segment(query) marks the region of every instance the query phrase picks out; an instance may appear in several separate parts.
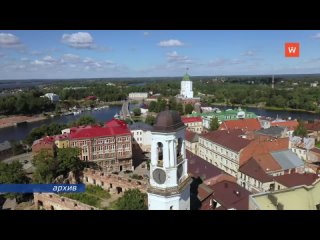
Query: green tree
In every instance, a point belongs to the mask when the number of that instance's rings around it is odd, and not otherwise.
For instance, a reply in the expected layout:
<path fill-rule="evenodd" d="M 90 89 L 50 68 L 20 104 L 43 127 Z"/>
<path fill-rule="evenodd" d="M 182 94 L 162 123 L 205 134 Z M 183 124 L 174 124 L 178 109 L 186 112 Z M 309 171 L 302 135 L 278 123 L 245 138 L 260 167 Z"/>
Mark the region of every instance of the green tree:
<path fill-rule="evenodd" d="M 96 124 L 96 119 L 93 117 L 89 115 L 85 115 L 81 117 L 78 120 L 70 125 L 75 126 L 89 125 Z"/>
<path fill-rule="evenodd" d="M 214 117 L 216 118 L 212 118 L 210 124 L 210 130 L 213 131 L 218 130 L 219 126 L 220 126 L 218 120 L 218 118 Z"/>
<path fill-rule="evenodd" d="M 177 106 L 176 111 L 178 111 L 182 116 L 183 112 L 183 107 L 182 103 L 178 103 Z"/>
<path fill-rule="evenodd" d="M 190 104 L 186 104 L 185 107 L 185 114 L 191 114 L 194 109 L 194 107 Z"/>
<path fill-rule="evenodd" d="M 78 148 L 62 148 L 57 150 L 57 160 L 59 164 L 58 163 L 57 174 L 54 175 L 61 175 L 67 176 L 67 175 L 71 170 L 75 173 L 79 173 L 80 171 L 84 169 L 84 162 L 80 160 L 79 156 L 81 150 Z"/>
<path fill-rule="evenodd" d="M 41 150 L 40 152 L 35 155 L 33 159 L 33 163 L 36 169 L 34 173 L 33 178 L 34 182 L 39 183 L 52 183 L 55 178 L 57 177 L 58 167 L 58 162 L 50 152 L 46 150 Z"/>
<path fill-rule="evenodd" d="M 23 167 L 21 163 L 17 161 L 15 161 L 10 164 L 8 164 L 0 162 L 0 184 L 26 184 L 30 182 L 30 181 L 23 169 Z M 20 198 L 24 195 L 22 194 L 9 193 L 4 195 L 5 198 L 11 198 L 9 199 L 16 198 Z"/>
<path fill-rule="evenodd" d="M 296 136 L 305 137 L 307 136 L 307 130 L 303 121 L 299 121 L 298 127 L 297 128 L 294 132 L 293 134 Z"/>
<path fill-rule="evenodd" d="M 144 192 L 143 194 L 139 189 L 130 189 L 126 191 L 125 191 L 123 196 L 117 200 L 116 205 L 116 209 L 119 210 L 147 210 L 147 203 L 146 205 L 147 196 Z"/>
<path fill-rule="evenodd" d="M 149 112 L 156 112 L 156 110 L 157 102 L 153 101 L 151 101 L 148 107 Z"/>
<path fill-rule="evenodd" d="M 23 146 L 23 145 L 18 142 L 12 141 L 11 143 L 12 151 L 13 155 L 17 155 L 21 154 L 25 152 Z"/>
<path fill-rule="evenodd" d="M 145 123 L 152 125 L 154 125 L 155 121 L 156 120 L 154 116 L 150 115 L 147 115 L 146 120 L 145 118 Z"/>
<path fill-rule="evenodd" d="M 133 109 L 133 112 L 135 116 L 140 116 L 141 114 L 141 109 L 140 108 L 137 108 Z"/>
<path fill-rule="evenodd" d="M 8 164 L 0 162 L 0 184 L 9 183 L 14 183 L 19 184 L 28 183 L 29 181 L 24 171 L 21 163 L 17 161 L 15 161 L 10 164 Z"/>

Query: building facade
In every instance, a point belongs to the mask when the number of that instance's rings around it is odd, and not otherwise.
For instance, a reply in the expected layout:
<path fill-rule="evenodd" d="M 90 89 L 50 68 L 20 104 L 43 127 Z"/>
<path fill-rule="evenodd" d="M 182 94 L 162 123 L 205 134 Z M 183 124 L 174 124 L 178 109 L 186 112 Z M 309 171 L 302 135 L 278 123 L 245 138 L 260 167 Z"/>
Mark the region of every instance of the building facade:
<path fill-rule="evenodd" d="M 320 210 L 320 182 L 318 179 L 315 183 L 310 186 L 303 185 L 301 186 L 292 187 L 277 191 L 273 192 L 260 193 L 249 196 L 249 210 Z"/>
<path fill-rule="evenodd" d="M 131 133 L 125 122 L 121 120 L 113 119 L 105 124 L 103 127 L 99 126 L 92 126 L 73 128 L 70 129 L 70 147 L 76 147 L 81 149 L 81 153 L 80 157 L 82 161 L 94 162 L 107 172 L 117 172 L 127 170 L 132 170 L 132 138 Z"/>
<path fill-rule="evenodd" d="M 181 89 L 180 94 L 182 98 L 193 98 L 192 81 L 190 80 L 190 76 L 186 73 L 183 78 L 181 82 Z"/>
<path fill-rule="evenodd" d="M 147 99 L 148 97 L 148 93 L 146 92 L 131 92 L 133 93 L 129 93 L 129 99 L 132 100 L 140 100 Z"/>
<path fill-rule="evenodd" d="M 58 95 L 53 93 L 47 93 L 43 96 L 46 97 L 52 102 L 55 103 L 59 101 L 60 100 Z"/>
<path fill-rule="evenodd" d="M 132 134 L 133 139 L 132 144 L 134 145 L 138 145 L 144 153 L 145 152 L 150 152 L 151 150 L 151 141 L 152 137 L 151 134 L 152 126 L 148 124 L 140 122 L 129 125 L 129 127 Z"/>
<path fill-rule="evenodd" d="M 240 130 L 228 131 L 217 131 L 209 132 L 205 134 L 199 135 L 199 148 L 198 152 L 200 157 L 213 164 L 227 173 L 237 178 L 237 175 L 240 163 L 240 159 L 242 150 L 250 143 L 250 140 L 242 138 L 241 135 L 244 133 Z"/>
<path fill-rule="evenodd" d="M 156 120 L 152 134 L 151 156 L 150 173 L 150 186 L 148 189 L 148 206 L 149 210 L 190 210 L 190 186 L 191 180 L 188 174 L 188 166 L 186 157 L 185 140 L 185 127 L 178 112 L 167 110 L 158 114 Z"/>
<path fill-rule="evenodd" d="M 183 123 L 187 126 L 187 130 L 193 132 L 201 134 L 199 133 L 201 133 L 203 129 L 202 124 L 202 118 L 200 117 L 182 117 L 182 119 Z"/>

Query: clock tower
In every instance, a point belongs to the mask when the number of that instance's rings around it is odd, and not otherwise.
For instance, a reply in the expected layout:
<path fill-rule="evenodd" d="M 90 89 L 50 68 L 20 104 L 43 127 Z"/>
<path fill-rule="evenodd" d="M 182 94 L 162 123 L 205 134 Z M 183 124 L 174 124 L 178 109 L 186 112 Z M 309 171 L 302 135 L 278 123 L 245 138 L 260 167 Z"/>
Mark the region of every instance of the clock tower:
<path fill-rule="evenodd" d="M 150 185 L 148 189 L 148 206 L 149 210 L 190 210 L 190 186 L 191 180 L 188 174 L 187 167 L 187 163 L 185 145 L 185 127 L 178 112 L 170 110 L 167 110 L 159 113 L 152 131 L 151 153 L 150 176 Z"/>

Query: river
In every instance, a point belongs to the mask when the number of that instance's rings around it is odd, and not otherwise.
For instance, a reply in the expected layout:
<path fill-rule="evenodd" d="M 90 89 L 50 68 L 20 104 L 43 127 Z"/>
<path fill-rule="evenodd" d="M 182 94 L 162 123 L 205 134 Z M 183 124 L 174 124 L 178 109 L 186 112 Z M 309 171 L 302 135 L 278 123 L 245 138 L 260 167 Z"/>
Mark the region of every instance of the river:
<path fill-rule="evenodd" d="M 104 122 L 112 119 L 117 112 L 118 114 L 121 109 L 121 106 L 110 106 L 110 108 L 102 109 L 98 111 L 87 111 L 75 116 L 71 115 L 67 116 L 63 116 L 51 118 L 45 120 L 27 124 L 22 126 L 16 127 L 12 127 L 0 129 L 0 143 L 6 140 L 13 140 L 17 141 L 25 139 L 28 134 L 32 129 L 40 126 L 46 124 L 50 124 L 54 122 L 59 123 L 68 123 L 76 120 L 80 117 L 87 114 L 93 116 L 99 122 Z M 277 117 L 285 119 L 289 117 L 292 119 L 297 119 L 312 120 L 320 118 L 320 114 L 314 114 L 305 112 L 289 111 L 284 111 L 268 110 L 248 107 L 246 110 L 254 113 L 259 116 L 265 116 L 275 118 Z M 213 106 L 223 110 L 227 109 L 232 107 L 224 106 Z M 130 110 L 131 110 L 138 105 L 130 104 Z"/>
<path fill-rule="evenodd" d="M 75 121 L 79 118 L 84 115 L 90 115 L 94 117 L 98 122 L 104 122 L 112 119 L 117 112 L 118 114 L 121 109 L 121 106 L 111 106 L 107 108 L 95 111 L 85 111 L 78 115 L 59 116 L 51 118 L 36 122 L 26 124 L 21 126 L 4 128 L 0 129 L 0 143 L 7 140 L 13 140 L 17 141 L 25 139 L 26 137 L 31 131 L 34 128 L 40 127 L 41 125 L 45 125 L 53 123 L 61 123 L 59 124 L 67 123 Z M 129 109 L 132 110 L 136 105 L 130 103 Z"/>

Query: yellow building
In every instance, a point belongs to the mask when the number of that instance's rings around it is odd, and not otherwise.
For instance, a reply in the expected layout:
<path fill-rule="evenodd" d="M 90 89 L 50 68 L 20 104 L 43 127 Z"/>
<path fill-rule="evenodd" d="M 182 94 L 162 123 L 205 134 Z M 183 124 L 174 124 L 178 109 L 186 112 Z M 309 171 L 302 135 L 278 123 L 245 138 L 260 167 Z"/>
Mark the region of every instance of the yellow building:
<path fill-rule="evenodd" d="M 249 209 L 252 210 L 320 210 L 320 178 L 314 182 L 314 184 L 310 186 L 304 185 L 285 189 L 273 192 L 262 193 L 251 195 L 249 198 Z"/>
<path fill-rule="evenodd" d="M 69 146 L 69 139 L 68 134 L 61 134 L 63 135 L 59 135 L 55 136 L 55 144 L 57 147 L 58 148 L 68 148 Z"/>

